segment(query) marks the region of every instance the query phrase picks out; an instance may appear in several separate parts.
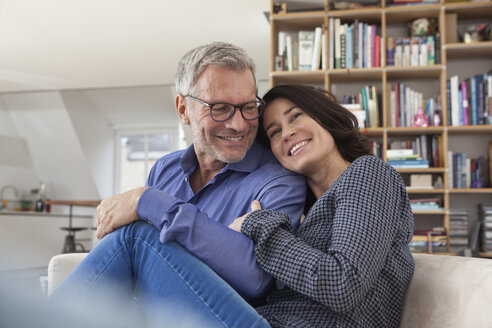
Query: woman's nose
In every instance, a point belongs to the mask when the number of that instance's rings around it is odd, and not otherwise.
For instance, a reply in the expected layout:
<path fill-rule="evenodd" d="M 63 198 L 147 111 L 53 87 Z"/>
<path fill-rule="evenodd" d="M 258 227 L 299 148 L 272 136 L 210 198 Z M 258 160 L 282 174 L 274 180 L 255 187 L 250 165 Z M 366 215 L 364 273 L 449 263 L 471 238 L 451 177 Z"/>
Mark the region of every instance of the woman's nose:
<path fill-rule="evenodd" d="M 295 130 L 291 128 L 287 128 L 283 130 L 283 139 L 287 141 L 288 140 L 295 134 Z"/>

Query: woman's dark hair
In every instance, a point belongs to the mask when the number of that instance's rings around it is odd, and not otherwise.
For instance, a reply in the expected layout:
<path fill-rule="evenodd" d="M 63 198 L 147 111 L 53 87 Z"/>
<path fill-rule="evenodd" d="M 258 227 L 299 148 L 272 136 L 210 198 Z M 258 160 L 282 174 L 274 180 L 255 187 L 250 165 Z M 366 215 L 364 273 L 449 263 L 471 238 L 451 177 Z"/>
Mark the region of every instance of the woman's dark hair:
<path fill-rule="evenodd" d="M 352 162 L 359 157 L 366 155 L 373 155 L 368 139 L 363 135 L 359 131 L 357 118 L 351 112 L 340 105 L 333 94 L 324 90 L 310 86 L 302 85 L 279 85 L 267 92 L 263 98 L 264 104 L 264 110 L 268 110 L 268 105 L 278 98 L 284 98 L 289 100 L 297 106 L 330 133 L 333 137 L 338 150 L 345 161 Z M 263 128 L 263 120 L 260 116 L 260 126 L 257 137 L 258 141 L 269 148 L 270 146 L 268 138 Z"/>

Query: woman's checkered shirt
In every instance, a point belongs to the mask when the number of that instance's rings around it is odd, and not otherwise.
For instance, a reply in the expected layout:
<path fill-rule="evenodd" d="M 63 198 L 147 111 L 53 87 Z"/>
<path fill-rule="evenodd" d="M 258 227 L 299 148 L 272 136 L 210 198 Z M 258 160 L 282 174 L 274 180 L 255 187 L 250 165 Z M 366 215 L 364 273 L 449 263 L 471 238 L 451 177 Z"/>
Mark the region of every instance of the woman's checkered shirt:
<path fill-rule="evenodd" d="M 374 156 L 363 156 L 354 161 L 313 206 L 295 235 L 291 231 L 290 220 L 284 214 L 267 210 L 252 212 L 242 224 L 242 231 L 255 241 L 258 263 L 277 279 L 277 289 L 268 295 L 267 304 L 256 309 L 275 327 L 398 327 L 404 295 L 413 274 L 414 262 L 408 246 L 413 234 L 414 222 L 405 187 L 400 176 L 393 168 Z"/>

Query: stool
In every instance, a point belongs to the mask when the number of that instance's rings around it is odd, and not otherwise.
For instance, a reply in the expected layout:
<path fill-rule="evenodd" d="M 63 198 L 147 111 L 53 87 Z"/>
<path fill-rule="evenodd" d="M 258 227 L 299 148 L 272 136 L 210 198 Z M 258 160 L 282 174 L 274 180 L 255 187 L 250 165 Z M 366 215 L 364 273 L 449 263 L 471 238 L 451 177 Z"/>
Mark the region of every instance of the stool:
<path fill-rule="evenodd" d="M 68 231 L 68 234 L 66 235 L 62 253 L 86 252 L 84 246 L 80 243 L 76 243 L 75 240 L 75 233 L 78 231 L 87 230 L 87 228 L 83 227 L 62 227 L 59 229 L 66 231 Z M 79 246 L 81 250 L 77 251 L 76 247 Z"/>

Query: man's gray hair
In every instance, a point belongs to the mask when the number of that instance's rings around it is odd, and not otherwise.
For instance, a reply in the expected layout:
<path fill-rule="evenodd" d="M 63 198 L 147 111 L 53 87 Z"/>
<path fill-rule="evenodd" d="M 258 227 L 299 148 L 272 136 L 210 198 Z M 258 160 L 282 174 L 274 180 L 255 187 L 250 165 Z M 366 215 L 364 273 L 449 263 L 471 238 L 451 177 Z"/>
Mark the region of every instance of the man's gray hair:
<path fill-rule="evenodd" d="M 256 85 L 255 74 L 256 67 L 252 58 L 250 58 L 244 49 L 229 43 L 219 42 L 214 42 L 197 47 L 189 51 L 183 56 L 178 65 L 175 85 L 177 94 L 188 95 L 192 93 L 196 95 L 194 88 L 199 77 L 206 67 L 210 65 L 223 69 L 237 71 L 249 69 L 252 73 Z"/>

